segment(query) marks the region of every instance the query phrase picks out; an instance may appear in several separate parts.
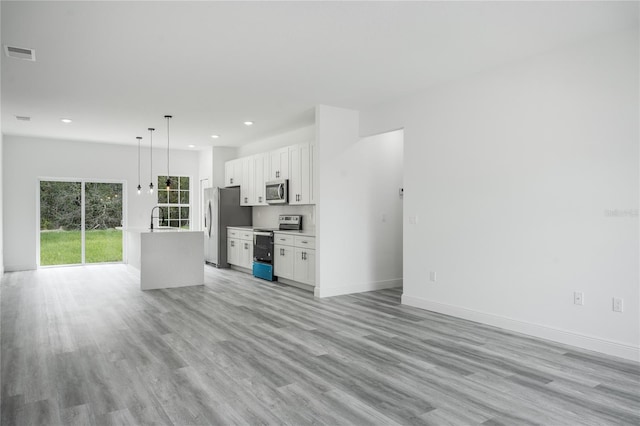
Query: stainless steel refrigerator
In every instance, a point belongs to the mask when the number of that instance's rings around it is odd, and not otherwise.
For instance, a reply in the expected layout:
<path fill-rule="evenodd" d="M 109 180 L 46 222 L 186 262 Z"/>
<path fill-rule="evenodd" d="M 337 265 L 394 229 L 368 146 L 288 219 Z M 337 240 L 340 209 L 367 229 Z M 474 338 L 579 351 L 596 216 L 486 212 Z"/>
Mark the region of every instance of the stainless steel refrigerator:
<path fill-rule="evenodd" d="M 248 226 L 252 225 L 252 207 L 240 206 L 240 187 L 228 188 L 219 188 L 208 188 L 204 190 L 205 253 L 205 262 L 213 265 L 219 268 L 228 268 L 227 257 L 227 226 Z"/>

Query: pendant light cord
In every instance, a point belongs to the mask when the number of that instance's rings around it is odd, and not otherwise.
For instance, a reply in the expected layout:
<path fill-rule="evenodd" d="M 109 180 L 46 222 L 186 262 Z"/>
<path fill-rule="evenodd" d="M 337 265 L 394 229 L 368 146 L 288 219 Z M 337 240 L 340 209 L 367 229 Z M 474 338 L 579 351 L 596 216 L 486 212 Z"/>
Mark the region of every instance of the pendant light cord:
<path fill-rule="evenodd" d="M 136 137 L 138 141 L 138 188 L 137 186 L 139 192 L 140 189 L 141 171 L 141 141 L 142 137 Z"/>
<path fill-rule="evenodd" d="M 148 129 L 150 133 L 150 182 L 149 187 L 151 193 L 153 190 L 153 146 L 152 137 L 153 131 L 156 129 L 152 128 L 148 128 Z"/>
<path fill-rule="evenodd" d="M 172 117 L 171 115 L 167 115 L 163 116 L 167 119 L 167 178 L 166 182 L 167 186 L 167 190 L 169 190 L 171 182 L 170 175 L 170 168 L 169 170 L 170 162 L 170 141 L 169 122 Z"/>

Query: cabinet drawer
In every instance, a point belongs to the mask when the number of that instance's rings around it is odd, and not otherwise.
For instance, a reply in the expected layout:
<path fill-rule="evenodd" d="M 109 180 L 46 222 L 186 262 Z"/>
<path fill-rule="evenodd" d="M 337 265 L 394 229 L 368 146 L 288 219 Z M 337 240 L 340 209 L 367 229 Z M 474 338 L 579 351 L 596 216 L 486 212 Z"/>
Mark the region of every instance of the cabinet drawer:
<path fill-rule="evenodd" d="M 240 236 L 240 231 L 236 229 L 229 229 L 228 228 L 227 233 L 228 238 L 239 238 Z"/>
<path fill-rule="evenodd" d="M 315 237 L 299 236 L 294 236 L 294 246 L 297 247 L 304 247 L 308 248 L 315 249 Z"/>
<path fill-rule="evenodd" d="M 247 240 L 253 240 L 253 232 L 251 231 L 241 231 L 240 234 L 240 239 Z"/>
<path fill-rule="evenodd" d="M 293 246 L 294 244 L 294 236 L 281 233 L 274 233 L 274 244 L 283 245 Z"/>

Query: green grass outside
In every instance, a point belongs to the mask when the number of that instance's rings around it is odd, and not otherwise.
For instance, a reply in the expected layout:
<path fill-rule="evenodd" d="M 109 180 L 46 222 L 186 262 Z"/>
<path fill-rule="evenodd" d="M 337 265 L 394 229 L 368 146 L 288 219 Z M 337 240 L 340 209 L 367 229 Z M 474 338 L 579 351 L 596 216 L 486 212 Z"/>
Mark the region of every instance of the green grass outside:
<path fill-rule="evenodd" d="M 77 264 L 81 263 L 81 235 L 80 231 L 42 231 L 40 235 L 40 264 L 44 266 L 49 265 L 56 265 Z M 85 255 L 85 263 L 115 262 L 122 261 L 122 230 L 109 229 L 107 230 L 96 230 L 86 231 L 85 236 L 86 240 Z"/>

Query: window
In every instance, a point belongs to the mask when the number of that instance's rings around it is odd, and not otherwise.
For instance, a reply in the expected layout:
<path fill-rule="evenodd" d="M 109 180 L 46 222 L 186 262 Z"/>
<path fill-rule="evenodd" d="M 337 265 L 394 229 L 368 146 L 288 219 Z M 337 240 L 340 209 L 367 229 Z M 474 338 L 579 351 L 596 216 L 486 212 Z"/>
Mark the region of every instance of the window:
<path fill-rule="evenodd" d="M 158 205 L 162 207 L 163 213 L 163 219 L 159 225 L 162 226 L 190 229 L 190 178 L 183 176 L 170 176 L 171 186 L 167 192 L 166 185 L 167 176 L 158 176 L 157 185 Z"/>
<path fill-rule="evenodd" d="M 79 179 L 75 181 L 49 180 L 40 180 L 40 195 L 39 200 L 40 222 L 39 255 L 37 259 L 38 265 L 43 266 L 81 264 L 107 262 L 121 262 L 123 258 L 123 238 L 122 233 L 123 215 L 123 184 L 116 182 L 92 182 Z"/>

